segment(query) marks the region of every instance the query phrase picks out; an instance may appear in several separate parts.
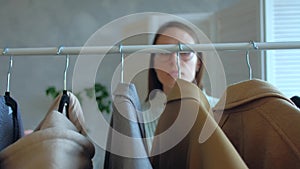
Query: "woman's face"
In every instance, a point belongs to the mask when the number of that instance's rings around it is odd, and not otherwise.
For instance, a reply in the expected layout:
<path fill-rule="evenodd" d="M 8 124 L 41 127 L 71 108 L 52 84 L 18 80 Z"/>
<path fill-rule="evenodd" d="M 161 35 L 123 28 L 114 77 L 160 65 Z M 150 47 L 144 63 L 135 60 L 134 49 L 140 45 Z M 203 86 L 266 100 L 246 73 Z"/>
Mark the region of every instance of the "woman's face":
<path fill-rule="evenodd" d="M 156 54 L 154 58 L 154 67 L 158 77 L 159 81 L 162 83 L 164 92 L 168 93 L 168 90 L 172 88 L 175 82 L 178 77 L 178 71 L 176 57 L 176 52 L 172 53 L 166 54 Z M 166 29 L 157 39 L 156 44 L 176 44 L 180 43 L 193 44 L 195 43 L 194 39 L 185 31 L 175 27 L 171 27 Z M 180 61 L 181 73 L 181 79 L 191 82 L 194 80 L 195 76 L 197 70 L 199 70 L 200 63 L 195 53 L 184 53 L 179 57 L 181 57 Z"/>

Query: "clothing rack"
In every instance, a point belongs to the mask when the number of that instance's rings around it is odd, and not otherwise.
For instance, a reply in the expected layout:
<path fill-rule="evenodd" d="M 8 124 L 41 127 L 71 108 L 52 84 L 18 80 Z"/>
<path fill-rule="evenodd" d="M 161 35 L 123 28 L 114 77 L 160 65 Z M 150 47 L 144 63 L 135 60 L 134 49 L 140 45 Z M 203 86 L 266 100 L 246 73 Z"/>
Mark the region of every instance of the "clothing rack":
<path fill-rule="evenodd" d="M 37 55 L 77 55 L 82 54 L 86 55 L 99 54 L 107 54 L 120 53 L 120 49 L 122 46 L 122 53 L 132 53 L 136 52 L 149 53 L 158 53 L 164 50 L 170 52 L 182 52 L 191 51 L 191 49 L 196 52 L 217 50 L 215 51 L 232 50 L 250 51 L 253 50 L 268 50 L 291 49 L 300 49 L 300 41 L 288 42 L 257 42 L 249 41 L 251 42 L 233 43 L 222 43 L 200 44 L 192 44 L 184 45 L 186 44 L 178 45 L 177 44 L 171 45 L 141 45 L 107 46 L 71 47 L 52 47 L 30 48 L 4 48 L 0 49 L 0 54 L 3 56 L 14 56 Z"/>

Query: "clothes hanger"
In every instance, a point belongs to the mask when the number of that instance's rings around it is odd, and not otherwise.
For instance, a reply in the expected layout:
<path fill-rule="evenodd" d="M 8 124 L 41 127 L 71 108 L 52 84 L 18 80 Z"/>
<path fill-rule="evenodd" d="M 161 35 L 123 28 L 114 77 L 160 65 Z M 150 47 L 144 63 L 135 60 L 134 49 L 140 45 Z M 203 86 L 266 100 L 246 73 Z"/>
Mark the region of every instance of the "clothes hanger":
<path fill-rule="evenodd" d="M 64 85 L 63 94 L 60 100 L 58 111 L 61 113 L 63 113 L 64 107 L 66 110 L 66 115 L 68 119 L 69 117 L 69 112 L 68 114 L 69 105 L 69 101 L 70 99 L 67 93 L 67 72 L 69 65 L 69 56 L 67 53 L 66 58 L 64 74 L 64 78 L 63 83 Z M 59 55 L 60 54 L 63 47 L 59 47 L 57 54 Z"/>
<path fill-rule="evenodd" d="M 253 78 L 252 73 L 252 68 L 250 62 L 249 54 L 249 50 L 247 50 L 246 53 L 246 61 L 249 72 L 249 80 L 252 80 L 252 76 Z M 252 44 L 253 49 L 258 50 L 258 46 L 256 45 L 254 41 L 250 40 L 250 42 L 248 43 Z"/>
<path fill-rule="evenodd" d="M 10 83 L 12 68 L 13 62 L 13 58 L 14 57 L 10 56 L 9 65 L 7 76 L 7 82 L 6 91 L 4 97 L 6 105 L 11 108 L 12 113 L 13 127 L 13 140 L 14 142 L 18 140 L 21 136 L 18 131 L 20 130 L 20 127 L 18 121 L 18 117 L 17 113 L 18 109 L 18 105 L 16 101 L 10 96 Z M 4 55 L 7 53 L 8 49 L 9 48 L 5 48 L 3 52 L 3 56 Z"/>
<path fill-rule="evenodd" d="M 119 51 L 121 55 L 121 75 L 120 79 L 121 77 L 120 82 L 123 83 L 124 81 L 124 55 L 122 50 L 123 48 L 122 43 L 120 43 L 119 46 Z"/>
<path fill-rule="evenodd" d="M 184 50 L 182 49 L 182 45 L 179 41 L 178 46 L 179 50 L 177 51 L 177 55 L 176 56 L 178 57 L 176 57 L 178 72 L 178 79 L 181 79 L 181 73 L 180 58 L 180 51 Z"/>

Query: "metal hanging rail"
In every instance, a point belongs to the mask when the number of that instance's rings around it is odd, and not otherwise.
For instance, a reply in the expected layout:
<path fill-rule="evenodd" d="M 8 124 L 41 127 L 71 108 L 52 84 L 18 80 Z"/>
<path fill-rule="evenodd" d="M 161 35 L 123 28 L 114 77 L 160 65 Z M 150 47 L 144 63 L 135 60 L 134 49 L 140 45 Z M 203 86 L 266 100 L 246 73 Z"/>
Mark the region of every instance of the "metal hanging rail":
<path fill-rule="evenodd" d="M 14 56 L 43 55 L 67 55 L 65 54 L 73 55 L 77 55 L 108 54 L 119 53 L 120 51 L 118 46 L 91 46 L 89 47 L 53 47 L 31 48 L 4 48 L 0 49 L 0 53 L 2 56 L 6 56 L 10 55 Z M 199 52 L 204 51 L 210 51 L 215 50 L 219 51 L 230 50 L 236 51 L 242 50 L 240 51 L 259 50 L 270 50 L 293 49 L 300 49 L 300 41 L 290 42 L 253 42 L 251 43 L 246 42 L 238 43 L 223 43 L 201 44 L 190 44 L 188 45 L 182 44 L 181 48 L 183 49 L 180 52 L 192 51 L 191 50 Z M 178 52 L 178 44 L 172 45 L 122 45 L 122 53 L 132 53 L 136 52 L 149 53 L 158 53 L 164 50 L 170 52 Z M 253 43 L 255 45 L 255 49 L 254 47 Z"/>

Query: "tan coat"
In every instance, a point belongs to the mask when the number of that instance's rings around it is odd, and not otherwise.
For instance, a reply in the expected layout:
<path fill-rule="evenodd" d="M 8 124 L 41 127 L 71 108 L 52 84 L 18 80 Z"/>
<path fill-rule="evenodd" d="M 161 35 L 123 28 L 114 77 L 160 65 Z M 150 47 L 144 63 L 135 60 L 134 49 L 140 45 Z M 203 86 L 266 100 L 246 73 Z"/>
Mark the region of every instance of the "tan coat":
<path fill-rule="evenodd" d="M 84 136 L 85 132 L 84 128 L 79 121 L 82 122 L 83 115 L 78 100 L 74 95 L 70 94 L 69 120 L 65 115 L 54 109 L 59 102 L 59 96 L 55 101 L 45 117 L 34 132 L 20 139 L 16 142 L 0 152 L 0 168 L 3 169 L 92 169 L 93 167 L 92 161 L 95 151 L 94 145 L 92 143 L 88 138 Z"/>
<path fill-rule="evenodd" d="M 275 88 L 266 82 L 259 80 L 250 80 L 229 86 L 226 91 L 227 97 L 224 95 L 214 109 L 214 111 L 217 115 L 222 113 L 224 109 L 224 113 L 219 124 L 227 136 L 245 161 L 249 168 L 254 169 L 281 169 L 285 168 L 292 169 L 300 168 L 300 112 L 289 99 L 285 97 Z M 225 107 L 221 105 L 225 103 Z"/>
<path fill-rule="evenodd" d="M 162 137 L 155 137 L 152 150 L 153 157 L 151 158 L 154 169 L 189 169 L 240 169 L 247 168 L 243 161 L 230 142 L 209 113 L 210 107 L 206 98 L 199 88 L 193 84 L 179 79 L 176 84 L 168 96 L 165 110 L 159 120 L 156 131 L 156 136 L 160 135 Z M 201 137 L 209 136 L 207 140 L 203 139 L 204 143 L 199 143 L 199 137 L 205 124 L 207 129 L 212 132 L 207 131 Z M 170 145 L 174 145 L 174 147 L 169 147 Z M 168 151 L 167 147 L 171 148 Z"/>
<path fill-rule="evenodd" d="M 80 133 L 85 136 L 87 136 L 87 134 L 84 117 L 82 109 L 79 101 L 76 96 L 72 93 L 71 92 L 67 92 L 67 93 L 69 97 L 69 104 L 68 111 L 66 112 L 64 109 L 63 113 L 65 116 L 67 112 L 68 112 L 68 116 L 67 116 L 69 119 L 77 129 L 79 133 Z M 48 118 L 46 117 L 53 111 L 58 109 L 62 95 L 62 93 L 55 98 L 47 113 L 45 118 L 44 119 L 44 120 Z M 43 121 L 42 120 L 36 129 L 37 130 L 39 130 L 41 125 L 43 124 L 45 125 Z"/>

